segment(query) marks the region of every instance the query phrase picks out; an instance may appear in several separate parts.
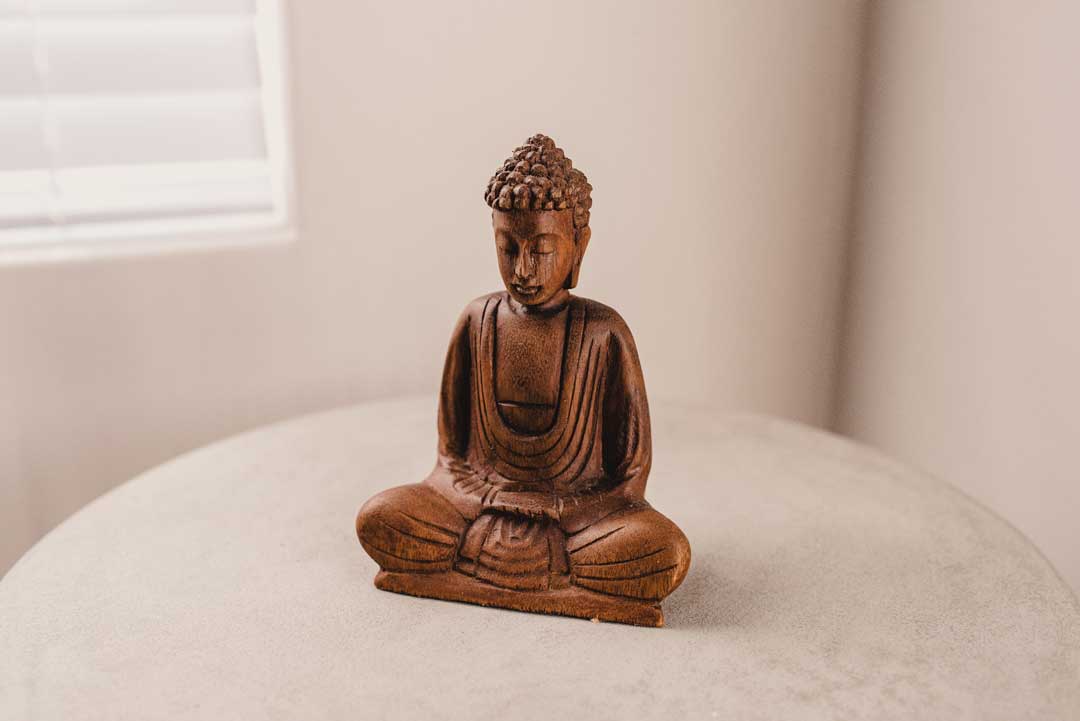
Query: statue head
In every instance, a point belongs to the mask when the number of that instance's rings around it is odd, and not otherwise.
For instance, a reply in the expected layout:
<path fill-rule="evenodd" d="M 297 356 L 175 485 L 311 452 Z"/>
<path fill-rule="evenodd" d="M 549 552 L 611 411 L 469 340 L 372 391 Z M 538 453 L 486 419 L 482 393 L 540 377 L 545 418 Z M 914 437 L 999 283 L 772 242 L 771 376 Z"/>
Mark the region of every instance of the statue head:
<path fill-rule="evenodd" d="M 591 236 L 589 225 L 592 187 L 583 173 L 572 167 L 572 163 L 549 137 L 539 134 L 531 137 L 508 158 L 488 183 L 485 199 L 491 208 L 500 272 L 511 298 L 527 306 L 539 306 L 554 298 L 561 290 L 573 288 L 577 283 L 581 262 Z"/>

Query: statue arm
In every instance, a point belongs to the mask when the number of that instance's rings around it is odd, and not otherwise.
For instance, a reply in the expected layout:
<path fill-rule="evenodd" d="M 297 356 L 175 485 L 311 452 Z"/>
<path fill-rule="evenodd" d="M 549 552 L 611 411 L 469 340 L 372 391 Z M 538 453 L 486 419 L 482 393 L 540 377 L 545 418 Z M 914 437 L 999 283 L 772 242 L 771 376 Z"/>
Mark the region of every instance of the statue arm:
<path fill-rule="evenodd" d="M 457 322 L 447 351 L 441 383 L 438 413 L 438 456 L 436 466 L 425 482 L 446 498 L 468 520 L 474 520 L 482 509 L 485 497 L 492 493 L 491 485 L 474 471 L 466 458 L 468 449 L 471 413 L 471 382 L 470 325 L 475 321 L 467 308 Z"/>
<path fill-rule="evenodd" d="M 569 533 L 577 532 L 596 520 L 626 506 L 644 504 L 644 494 L 652 458 L 650 415 L 642 370 L 635 343 L 629 330 L 621 320 L 610 337 L 610 346 L 607 389 L 603 404 L 603 463 L 606 479 L 594 490 L 561 498 L 559 515 L 563 529 Z"/>

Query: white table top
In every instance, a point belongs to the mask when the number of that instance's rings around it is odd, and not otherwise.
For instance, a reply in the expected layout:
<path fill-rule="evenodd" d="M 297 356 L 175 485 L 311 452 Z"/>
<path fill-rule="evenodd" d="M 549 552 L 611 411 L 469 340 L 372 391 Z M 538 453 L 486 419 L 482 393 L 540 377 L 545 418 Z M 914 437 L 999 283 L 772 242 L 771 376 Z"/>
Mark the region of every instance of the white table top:
<path fill-rule="evenodd" d="M 655 460 L 648 498 L 686 531 L 694 550 L 687 581 L 665 603 L 667 628 L 648 629 L 504 611 L 389 594 L 372 588 L 375 567 L 356 542 L 352 523 L 359 504 L 383 487 L 421 480 L 435 459 L 434 399 L 359 405 L 269 427 L 201 449 L 150 471 L 89 505 L 41 541 L 0 582 L 0 719 L 346 719 L 369 718 L 564 719 L 1063 719 L 1080 718 L 1080 607 L 1045 559 L 1018 532 L 944 483 L 925 477 L 853 443 L 794 424 L 762 418 L 737 418 L 661 405 L 654 407 Z"/>

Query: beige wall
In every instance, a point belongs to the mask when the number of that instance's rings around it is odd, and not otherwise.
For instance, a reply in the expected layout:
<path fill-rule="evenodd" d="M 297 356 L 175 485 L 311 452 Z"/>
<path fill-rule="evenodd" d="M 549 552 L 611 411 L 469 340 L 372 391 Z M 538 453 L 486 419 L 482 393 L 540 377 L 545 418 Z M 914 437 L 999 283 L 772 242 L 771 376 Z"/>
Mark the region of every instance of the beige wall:
<path fill-rule="evenodd" d="M 970 2 L 881 2 L 873 16 L 855 254 L 840 422 L 841 429 L 948 479 L 1005 516 L 1037 543 L 1075 588 L 1080 588 L 1080 249 L 1080 7 L 1076 2 Z"/>
<path fill-rule="evenodd" d="M 657 396 L 825 422 L 831 411 L 838 294 L 853 146 L 861 2 L 702 1 L 679 3 L 293 3 L 294 102 L 302 225 L 295 245 L 0 269 L 0 571 L 40 533 L 115 483 L 180 452 L 255 425 L 309 410 L 403 392 L 434 391 L 451 323 L 467 300 L 500 285 L 481 192 L 491 172 L 520 141 L 537 130 L 551 134 L 594 183 L 593 237 L 579 291 L 619 308 L 638 337 L 650 391 Z"/>

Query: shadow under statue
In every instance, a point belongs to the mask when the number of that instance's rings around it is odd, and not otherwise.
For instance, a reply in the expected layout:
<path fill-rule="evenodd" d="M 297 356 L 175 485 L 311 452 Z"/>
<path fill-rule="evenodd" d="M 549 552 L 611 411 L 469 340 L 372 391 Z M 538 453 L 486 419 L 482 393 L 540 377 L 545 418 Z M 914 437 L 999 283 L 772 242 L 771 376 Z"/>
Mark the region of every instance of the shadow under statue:
<path fill-rule="evenodd" d="M 381 566 L 374 583 L 378 588 L 417 596 L 649 626 L 664 625 L 660 602 L 682 582 L 690 563 L 690 547 L 681 529 L 645 502 L 644 491 L 651 464 L 650 419 L 642 371 L 631 332 L 617 312 L 601 303 L 572 295 L 590 237 L 591 185 L 550 138 L 536 134 L 514 152 L 490 181 L 484 198 L 491 208 L 499 267 L 506 290 L 479 297 L 466 307 L 453 331 L 443 372 L 438 415 L 438 461 L 424 482 L 391 488 L 370 499 L 360 510 L 355 525 L 362 547 Z"/>

